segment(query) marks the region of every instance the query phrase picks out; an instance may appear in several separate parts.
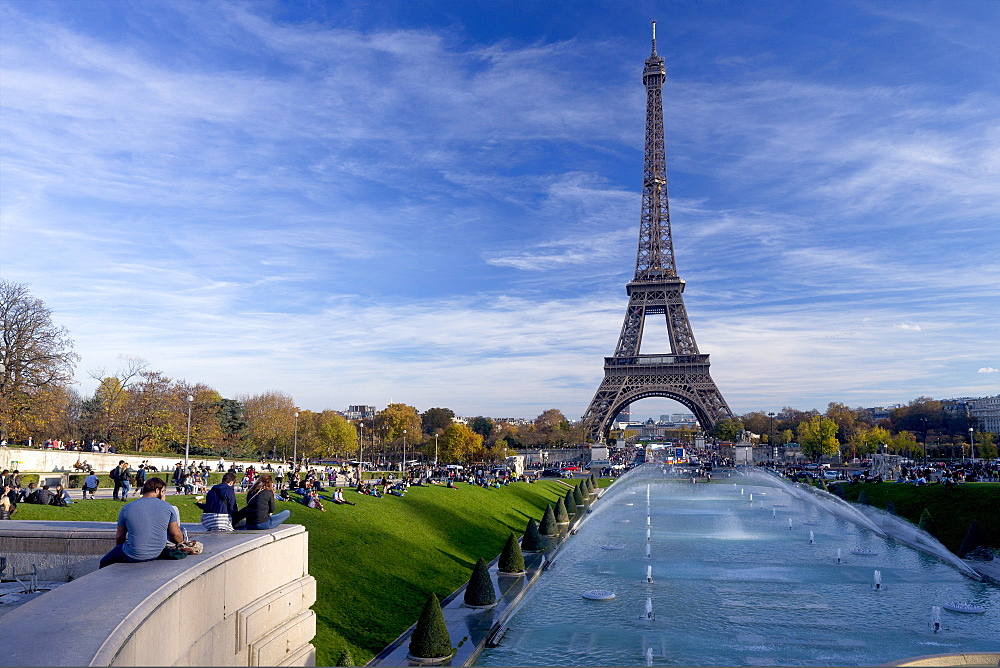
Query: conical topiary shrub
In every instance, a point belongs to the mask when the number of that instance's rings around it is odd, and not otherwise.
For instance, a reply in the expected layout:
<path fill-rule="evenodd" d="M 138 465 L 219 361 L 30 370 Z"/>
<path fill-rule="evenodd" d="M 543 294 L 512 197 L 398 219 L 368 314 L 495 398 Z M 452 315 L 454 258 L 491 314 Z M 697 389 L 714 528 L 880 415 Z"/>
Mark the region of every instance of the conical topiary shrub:
<path fill-rule="evenodd" d="M 992 560 L 992 555 L 986 550 L 980 548 L 986 547 L 985 542 L 985 538 L 977 520 L 973 519 L 969 527 L 966 535 L 962 542 L 958 552 L 958 556 L 963 559 L 967 559 L 971 557 L 977 560 Z"/>
<path fill-rule="evenodd" d="M 918 523 L 918 527 L 930 534 L 936 536 L 936 530 L 933 518 L 927 507 L 922 512 Z"/>
<path fill-rule="evenodd" d="M 478 558 L 465 591 L 464 602 L 468 605 L 474 607 L 490 607 L 496 604 L 496 595 L 494 586 L 490 577 L 488 567 L 484 559 Z"/>
<path fill-rule="evenodd" d="M 577 506 L 585 506 L 585 498 L 582 487 L 582 483 L 575 486 L 573 490 L 574 499 Z"/>
<path fill-rule="evenodd" d="M 558 532 L 558 526 L 552 506 L 549 504 L 546 509 L 538 528 L 540 534 L 547 536 L 555 536 Z"/>
<path fill-rule="evenodd" d="M 589 477 L 590 482 L 592 486 L 595 491 L 598 489 L 598 481 L 594 473 L 591 473 Z"/>
<path fill-rule="evenodd" d="M 542 549 L 542 542 L 539 530 L 534 518 L 529 518 L 524 535 L 522 536 L 521 543 L 522 550 L 530 552 L 536 552 Z"/>
<path fill-rule="evenodd" d="M 409 654 L 411 658 L 425 662 L 442 662 L 451 656 L 453 652 L 450 637 L 437 596 L 432 592 L 429 596 L 411 638 L 409 646 Z"/>
<path fill-rule="evenodd" d="M 593 489 L 589 478 L 585 478 L 580 482 L 583 487 L 583 491 L 588 495 L 592 493 Z"/>
<path fill-rule="evenodd" d="M 574 495 L 574 489 L 568 489 L 564 498 L 564 505 L 568 514 L 572 515 L 576 514 L 577 510 L 576 505 L 576 501 Z"/>
<path fill-rule="evenodd" d="M 340 654 L 337 661 L 336 666 L 339 667 L 352 667 L 355 665 L 352 657 L 347 647 L 345 647 Z"/>
<path fill-rule="evenodd" d="M 865 490 L 861 490 L 857 499 L 858 504 L 866 505 L 870 505 L 870 502 Z"/>
<path fill-rule="evenodd" d="M 525 570 L 525 564 L 521 548 L 514 534 L 511 532 L 500 555 L 498 562 L 498 571 L 503 574 L 522 574 Z"/>
<path fill-rule="evenodd" d="M 892 500 L 888 500 L 885 511 L 893 515 L 899 515 Z"/>
<path fill-rule="evenodd" d="M 564 524 L 569 522 L 569 518 L 565 503 L 563 498 L 559 498 L 557 501 L 554 513 L 555 518 L 557 523 Z"/>

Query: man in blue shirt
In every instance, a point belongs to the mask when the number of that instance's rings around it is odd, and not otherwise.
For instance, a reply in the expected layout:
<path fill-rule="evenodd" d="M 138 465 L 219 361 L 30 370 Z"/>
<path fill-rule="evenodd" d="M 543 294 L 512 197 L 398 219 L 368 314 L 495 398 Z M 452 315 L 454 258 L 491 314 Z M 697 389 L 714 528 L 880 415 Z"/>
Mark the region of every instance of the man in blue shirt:
<path fill-rule="evenodd" d="M 143 486 L 141 497 L 123 507 L 119 513 L 115 547 L 100 560 L 100 569 L 115 563 L 137 563 L 166 557 L 168 539 L 175 543 L 184 541 L 184 536 L 181 529 L 178 509 L 165 501 L 165 482 L 157 477 L 147 479 Z"/>

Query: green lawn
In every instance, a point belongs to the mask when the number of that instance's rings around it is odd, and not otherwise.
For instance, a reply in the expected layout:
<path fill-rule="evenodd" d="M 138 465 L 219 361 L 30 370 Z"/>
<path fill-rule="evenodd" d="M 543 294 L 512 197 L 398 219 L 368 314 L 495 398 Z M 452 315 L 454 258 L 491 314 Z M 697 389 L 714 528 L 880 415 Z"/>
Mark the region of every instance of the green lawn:
<path fill-rule="evenodd" d="M 516 483 L 498 490 L 460 484 L 457 491 L 438 486 L 410 488 L 405 498 L 390 496 L 379 499 L 347 491 L 344 496 L 358 506 L 326 504 L 327 512 L 314 511 L 296 503 L 278 503 L 279 509 L 292 509 L 291 523 L 300 523 L 309 530 L 310 572 L 318 581 L 317 602 L 313 607 L 317 615 L 317 665 L 334 665 L 344 645 L 348 647 L 357 665 L 362 665 L 413 623 L 419 615 L 429 590 L 444 597 L 466 582 L 478 557 L 490 561 L 498 555 L 510 532 L 522 533 L 529 517 L 540 519 L 546 505 L 564 496 L 567 488 L 553 479 L 532 484 Z M 15 519 L 78 520 L 115 521 L 121 503 L 110 500 L 77 502 L 66 508 L 21 504 Z M 179 507 L 184 522 L 199 522 L 200 514 L 191 496 L 168 496 L 168 501 Z"/>
<path fill-rule="evenodd" d="M 844 488 L 850 501 L 856 501 L 860 492 L 864 489 L 871 505 L 884 509 L 891 499 L 898 514 L 914 523 L 919 522 L 922 511 L 928 509 L 935 523 L 936 537 L 952 552 L 957 552 L 973 519 L 977 520 L 990 547 L 1000 550 L 1000 483 L 970 483 L 946 488 L 940 485 L 917 486 L 905 484 L 883 483 L 845 484 Z"/>

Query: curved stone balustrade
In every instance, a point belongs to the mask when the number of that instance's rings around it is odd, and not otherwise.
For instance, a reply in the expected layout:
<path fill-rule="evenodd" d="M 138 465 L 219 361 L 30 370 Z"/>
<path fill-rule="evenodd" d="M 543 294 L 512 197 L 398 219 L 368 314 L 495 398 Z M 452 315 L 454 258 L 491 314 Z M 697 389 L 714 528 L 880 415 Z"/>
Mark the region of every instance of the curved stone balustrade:
<path fill-rule="evenodd" d="M 308 573 L 307 531 L 301 525 L 285 525 L 269 531 L 199 533 L 200 525 L 184 525 L 191 537 L 204 542 L 206 552 L 182 560 L 118 564 L 96 571 L 99 558 L 114 545 L 114 523 L 10 521 L 0 523 L 0 553 L 19 569 L 44 555 L 39 569 L 43 580 L 69 579 L 73 580 L 0 617 L 0 635 L 3 639 L 0 666 L 158 666 L 181 665 L 244 666 L 315 665 L 315 651 L 311 643 L 315 630 L 315 581 Z M 67 578 L 52 577 L 61 567 Z"/>

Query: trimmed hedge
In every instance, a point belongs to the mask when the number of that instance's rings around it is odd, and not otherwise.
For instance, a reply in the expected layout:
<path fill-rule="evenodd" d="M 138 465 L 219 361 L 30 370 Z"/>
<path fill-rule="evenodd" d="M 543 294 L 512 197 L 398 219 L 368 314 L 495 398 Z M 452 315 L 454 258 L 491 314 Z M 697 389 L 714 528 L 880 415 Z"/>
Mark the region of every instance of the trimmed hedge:
<path fill-rule="evenodd" d="M 409 646 L 410 656 L 431 659 L 441 659 L 451 656 L 453 651 L 450 637 L 437 596 L 432 591 L 429 595 L 411 638 Z"/>
<path fill-rule="evenodd" d="M 566 493 L 564 499 L 564 505 L 566 510 L 569 515 L 575 515 L 577 512 L 576 502 L 574 494 L 574 489 L 569 489 Z"/>
<path fill-rule="evenodd" d="M 510 533 L 498 561 L 498 570 L 502 573 L 520 573 L 525 571 L 525 564 L 521 548 L 514 534 Z"/>
<path fill-rule="evenodd" d="M 490 606 L 496 604 L 496 592 L 489 574 L 487 563 L 483 558 L 478 558 L 465 591 L 464 600 L 467 605 L 474 606 Z"/>
<path fill-rule="evenodd" d="M 546 536 L 553 536 L 559 533 L 558 525 L 551 504 L 548 504 L 538 529 L 539 533 Z"/>
<path fill-rule="evenodd" d="M 554 513 L 555 517 L 557 523 L 562 524 L 569 522 L 569 516 L 563 498 L 559 498 L 557 501 Z"/>
<path fill-rule="evenodd" d="M 542 549 L 542 539 L 538 527 L 534 518 L 529 518 L 526 528 L 521 540 L 521 548 L 526 551 L 535 552 Z"/>

